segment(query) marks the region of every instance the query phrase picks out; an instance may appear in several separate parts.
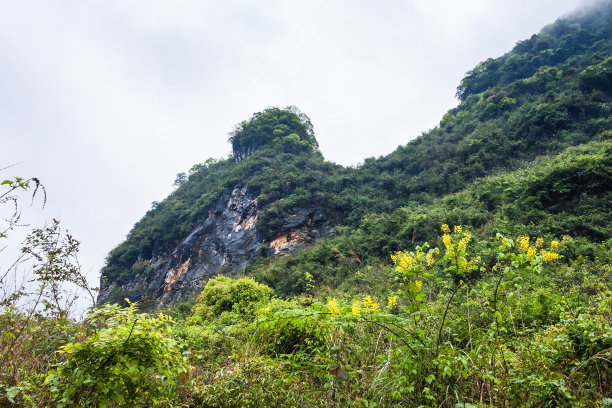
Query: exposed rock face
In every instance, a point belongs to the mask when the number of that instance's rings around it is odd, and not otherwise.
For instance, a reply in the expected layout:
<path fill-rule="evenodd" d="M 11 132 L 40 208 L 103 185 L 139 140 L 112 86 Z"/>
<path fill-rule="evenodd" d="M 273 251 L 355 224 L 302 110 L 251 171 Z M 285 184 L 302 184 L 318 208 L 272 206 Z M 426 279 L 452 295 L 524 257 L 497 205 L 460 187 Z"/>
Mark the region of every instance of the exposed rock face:
<path fill-rule="evenodd" d="M 209 209 L 207 218 L 203 218 L 184 240 L 175 248 L 169 256 L 161 256 L 137 262 L 133 270 L 137 271 L 131 281 L 118 288 L 114 283 L 106 285 L 102 281 L 98 304 L 113 300 L 113 290 L 129 294 L 131 302 L 146 299 L 161 303 L 166 303 L 201 290 L 208 279 L 220 274 L 236 273 L 245 266 L 257 255 L 266 251 L 276 254 L 288 253 L 322 236 L 331 234 L 333 230 L 331 223 L 320 210 L 314 208 L 298 209 L 293 213 L 284 217 L 280 229 L 271 242 L 267 243 L 262 241 L 257 230 L 257 223 L 259 212 L 257 201 L 248 191 L 246 187 L 236 187 L 232 192 L 221 197 L 214 206 Z"/>
<path fill-rule="evenodd" d="M 299 209 L 287 216 L 283 217 L 282 229 L 269 244 L 274 254 L 284 254 L 300 248 L 318 238 L 323 236 L 330 235 L 333 231 L 331 224 L 326 216 L 318 209 Z"/>

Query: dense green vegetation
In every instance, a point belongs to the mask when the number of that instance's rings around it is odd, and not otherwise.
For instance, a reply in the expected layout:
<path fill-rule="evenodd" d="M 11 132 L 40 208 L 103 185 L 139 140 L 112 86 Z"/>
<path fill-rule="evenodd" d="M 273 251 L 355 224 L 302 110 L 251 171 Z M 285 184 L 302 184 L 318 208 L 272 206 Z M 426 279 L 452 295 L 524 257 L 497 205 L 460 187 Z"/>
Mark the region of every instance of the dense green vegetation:
<path fill-rule="evenodd" d="M 514 240 L 500 235 L 492 240 L 480 240 L 472 229 L 442 224 L 440 249 L 422 245 L 411 251 L 394 253 L 392 267 L 364 268 L 345 280 L 352 283 L 332 293 L 305 273 L 306 293 L 290 300 L 273 296 L 270 288 L 251 279 L 219 277 L 208 282 L 201 295 L 188 307 L 177 305 L 174 320 L 166 315 L 135 314 L 135 305 L 122 309 L 112 304 L 93 311 L 83 325 L 51 317 L 38 318 L 44 325 L 44 336 L 33 326 L 26 330 L 18 346 L 6 335 L 2 346 L 12 352 L 11 366 L 17 369 L 21 380 L 16 382 L 3 371 L 3 401 L 25 406 L 178 406 L 210 407 L 301 406 L 444 406 L 519 407 L 530 406 L 587 407 L 607 406 L 612 385 L 612 332 L 611 241 L 600 245 L 578 242 L 565 235 L 562 240 L 536 239 L 523 235 Z M 2 314 L 5 322 L 23 322 L 24 317 L 15 312 Z M 573 257 L 578 246 L 589 246 L 591 258 Z M 395 282 L 392 286 L 374 282 Z"/>
<path fill-rule="evenodd" d="M 457 90 L 460 104 L 445 115 L 438 126 L 385 157 L 367 159 L 358 168 L 345 168 L 323 160 L 309 118 L 295 108 L 269 108 L 240 123 L 230 135 L 234 157 L 196 164 L 185 177 L 177 177 L 177 190 L 152 208 L 110 254 L 102 276 L 109 282 L 128 282 L 138 270 L 138 260 L 169 253 L 219 199 L 237 186 L 246 186 L 257 199 L 260 210 L 258 229 L 266 241 L 274 237 L 281 216 L 301 207 L 320 207 L 336 226 L 334 234 L 288 256 L 261 255 L 238 276 L 211 279 L 198 297 L 173 304 L 163 313 L 138 313 L 138 305 L 94 307 L 83 323 L 70 320 L 63 305 L 66 295 L 61 285 L 69 282 L 89 291 L 74 257 L 79 244 L 55 223 L 47 229 L 34 230 L 24 245 L 23 256 L 30 258 L 37 288 L 32 293 L 3 291 L 0 306 L 0 406 L 71 407 L 81 406 L 266 407 L 612 407 L 612 107 L 612 1 L 551 24 L 501 57 L 484 61 L 467 74 Z M 4 181 L 0 204 L 19 204 L 18 192 L 32 191 L 35 182 L 16 178 Z M 32 307 L 16 306 L 32 294 L 40 296 Z M 0 235 L 5 237 L 17 223 L 11 219 Z"/>
<path fill-rule="evenodd" d="M 612 229 L 609 221 L 612 192 L 609 186 L 612 180 L 612 139 L 569 149 L 555 157 L 536 160 L 531 166 L 515 172 L 488 177 L 480 180 L 463 191 L 449 195 L 430 204 L 412 204 L 389 213 L 371 214 L 363 218 L 358 228 L 344 228 L 332 239 L 324 240 L 290 257 L 263 257 L 247 268 L 244 272 L 273 287 L 278 294 L 291 296 L 305 291 L 304 273 L 309 273 L 322 285 L 334 288 L 347 285 L 346 279 L 362 268 L 379 268 L 390 264 L 389 254 L 399 250 L 411 249 L 425 241 L 432 243 L 436 241 L 439 224 L 446 222 L 458 225 L 470 225 L 481 237 L 492 236 L 497 232 L 515 235 L 527 233 L 545 237 L 572 235 L 576 240 L 600 242 L 612 237 Z M 573 254 L 591 257 L 588 249 Z"/>
<path fill-rule="evenodd" d="M 283 151 L 297 153 L 317 148 L 318 144 L 314 136 L 313 128 L 309 118 L 294 107 L 288 107 L 287 109 L 269 108 L 262 112 L 255 113 L 250 120 L 241 122 L 231 134 L 229 140 L 232 144 L 233 156 L 236 160 L 243 160 L 259 149 L 271 144 L 280 145 Z"/>

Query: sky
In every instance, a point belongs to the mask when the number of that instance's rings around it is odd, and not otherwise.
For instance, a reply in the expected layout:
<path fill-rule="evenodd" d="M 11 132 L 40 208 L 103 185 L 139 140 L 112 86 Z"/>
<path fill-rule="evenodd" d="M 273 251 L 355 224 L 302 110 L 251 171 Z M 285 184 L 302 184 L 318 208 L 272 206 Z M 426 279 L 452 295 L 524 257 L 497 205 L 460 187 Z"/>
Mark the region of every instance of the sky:
<path fill-rule="evenodd" d="M 454 93 L 463 75 L 480 61 L 507 53 L 515 44 L 586 3 L 580 0 L 310 0 L 306 1 L 186 0 L 0 0 L 0 169 L 0 180 L 15 176 L 39 178 L 47 191 L 47 202 L 23 200 L 22 223 L 36 228 L 56 217 L 81 243 L 80 260 L 86 274 L 96 284 L 107 253 L 120 242 L 155 201 L 160 201 L 170 193 L 176 174 L 210 158 L 226 158 L 232 149 L 226 139 L 235 125 L 269 106 L 296 106 L 310 117 L 324 158 L 351 167 L 370 157 L 384 155 L 437 125 L 445 112 L 458 104 Z M 18 248 L 28 226 L 21 227 L 4 242 L 11 248 Z M 0 267 L 10 263 L 11 250 L 0 251 Z"/>

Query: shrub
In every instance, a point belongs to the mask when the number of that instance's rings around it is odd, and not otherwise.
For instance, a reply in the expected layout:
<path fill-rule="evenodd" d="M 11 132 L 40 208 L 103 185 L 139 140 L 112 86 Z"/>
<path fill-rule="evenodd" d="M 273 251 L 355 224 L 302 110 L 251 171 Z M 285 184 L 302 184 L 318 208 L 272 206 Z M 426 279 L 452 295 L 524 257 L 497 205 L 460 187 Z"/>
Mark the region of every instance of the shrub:
<path fill-rule="evenodd" d="M 268 286 L 256 282 L 250 278 L 233 279 L 221 276 L 209 281 L 205 287 L 194 309 L 194 315 L 204 318 L 215 316 L 219 316 L 221 313 L 233 311 L 242 314 L 252 314 L 259 303 L 270 300 L 271 290 Z"/>
<path fill-rule="evenodd" d="M 170 335 L 171 319 L 163 314 L 156 316 L 137 313 L 136 304 L 132 304 L 127 308 L 121 308 L 116 305 L 107 305 L 92 312 L 88 317 L 94 325 L 94 333 L 82 342 L 68 343 L 58 351 L 65 356 L 66 360 L 47 373 L 45 383 L 59 407 L 74 406 L 94 406 L 105 407 L 111 405 L 139 407 L 158 405 L 171 399 L 176 393 L 176 386 L 179 375 L 187 370 L 187 363 L 180 353 L 178 343 Z M 99 323 L 102 327 L 96 328 Z"/>
<path fill-rule="evenodd" d="M 228 359 L 225 366 L 219 369 L 210 380 L 199 386 L 193 398 L 198 406 L 210 408 L 283 407 L 310 406 L 308 407 L 328 406 L 323 396 L 311 389 L 309 384 L 301 380 L 299 376 L 288 371 L 280 364 L 274 360 L 262 356 L 248 357 L 236 355 Z"/>

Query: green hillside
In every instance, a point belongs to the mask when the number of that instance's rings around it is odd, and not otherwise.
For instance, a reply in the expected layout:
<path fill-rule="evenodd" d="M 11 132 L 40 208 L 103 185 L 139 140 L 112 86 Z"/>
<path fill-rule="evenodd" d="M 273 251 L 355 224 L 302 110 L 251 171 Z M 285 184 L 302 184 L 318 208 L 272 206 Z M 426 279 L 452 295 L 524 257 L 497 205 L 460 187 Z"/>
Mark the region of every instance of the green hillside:
<path fill-rule="evenodd" d="M 258 227 L 264 241 L 269 241 L 277 230 L 279 217 L 297 207 L 317 206 L 323 208 L 336 225 L 359 226 L 364 216 L 374 213 L 391 212 L 403 206 L 428 203 L 449 193 L 460 191 L 475 181 L 488 175 L 512 171 L 527 165 L 537 157 L 557 154 L 568 147 L 608 138 L 612 127 L 612 14 L 610 7 L 602 7 L 598 13 L 584 13 L 556 22 L 528 40 L 519 42 L 511 52 L 497 59 L 490 59 L 470 71 L 458 88 L 461 103 L 445 115 L 438 126 L 385 157 L 367 159 L 358 169 L 344 168 L 325 161 L 318 151 L 310 119 L 295 108 L 284 110 L 276 108 L 256 113 L 250 120 L 240 123 L 231 138 L 235 158 L 204 163 L 193 167 L 187 181 L 136 224 L 125 242 L 111 252 L 103 274 L 108 281 L 129 279 L 135 260 L 170 252 L 189 232 L 197 221 L 222 194 L 238 185 L 245 185 L 257 197 L 261 211 Z M 583 230 L 587 237 L 602 239 L 601 235 L 589 235 L 588 226 Z"/>
<path fill-rule="evenodd" d="M 434 243 L 438 240 L 440 224 L 469 226 L 481 240 L 500 232 L 514 236 L 525 234 L 551 238 L 569 235 L 576 239 L 581 238 L 585 244 L 585 253 L 572 254 L 592 256 L 592 248 L 586 243 L 607 240 L 612 237 L 612 225 L 609 221 L 612 199 L 612 139 L 608 139 L 569 149 L 554 157 L 540 158 L 524 169 L 481 179 L 460 192 L 448 195 L 429 204 L 411 204 L 388 213 L 371 214 L 363 218 L 358 228 L 343 228 L 335 238 L 323 241 L 291 257 L 264 257 L 246 269 L 245 273 L 274 288 L 279 295 L 294 295 L 305 292 L 307 285 L 303 275 L 309 272 L 322 287 L 351 287 L 345 280 L 360 270 L 369 268 L 380 269 L 392 264 L 389 255 L 400 250 L 409 250 L 425 242 Z"/>

